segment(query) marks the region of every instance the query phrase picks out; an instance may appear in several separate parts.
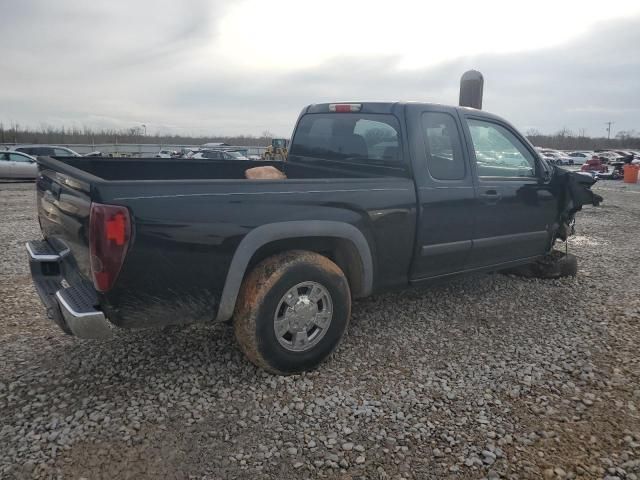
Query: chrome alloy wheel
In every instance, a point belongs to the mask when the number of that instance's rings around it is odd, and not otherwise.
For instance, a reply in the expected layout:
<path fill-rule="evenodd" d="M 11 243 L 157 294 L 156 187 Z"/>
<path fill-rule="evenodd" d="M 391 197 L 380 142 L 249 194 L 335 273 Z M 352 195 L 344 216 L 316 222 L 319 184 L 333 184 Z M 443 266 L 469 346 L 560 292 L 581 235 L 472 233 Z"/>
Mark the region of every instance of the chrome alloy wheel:
<path fill-rule="evenodd" d="M 298 284 L 288 290 L 278 304 L 274 317 L 274 330 L 279 343 L 288 351 L 303 352 L 313 348 L 324 336 L 328 330 L 333 316 L 333 306 L 331 297 L 327 289 L 317 282 L 307 281 Z"/>

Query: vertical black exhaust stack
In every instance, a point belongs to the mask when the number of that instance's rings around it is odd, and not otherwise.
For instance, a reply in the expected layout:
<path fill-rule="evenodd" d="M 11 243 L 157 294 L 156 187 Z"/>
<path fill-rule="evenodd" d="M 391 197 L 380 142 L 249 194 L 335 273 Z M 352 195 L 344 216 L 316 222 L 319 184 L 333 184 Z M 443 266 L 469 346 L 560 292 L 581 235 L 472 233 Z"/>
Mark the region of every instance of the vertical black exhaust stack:
<path fill-rule="evenodd" d="M 479 71 L 473 70 L 469 70 L 462 75 L 460 82 L 459 106 L 471 107 L 477 109 L 482 109 L 483 85 L 484 81 L 483 76 Z"/>

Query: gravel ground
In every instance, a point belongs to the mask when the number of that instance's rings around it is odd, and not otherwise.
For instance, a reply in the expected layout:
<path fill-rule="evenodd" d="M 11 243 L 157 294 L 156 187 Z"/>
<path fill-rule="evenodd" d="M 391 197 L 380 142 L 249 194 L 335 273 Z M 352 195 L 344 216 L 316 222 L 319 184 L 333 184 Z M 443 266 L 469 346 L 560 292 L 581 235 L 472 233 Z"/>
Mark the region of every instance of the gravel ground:
<path fill-rule="evenodd" d="M 640 478 L 640 292 L 640 187 L 602 181 L 594 188 L 605 197 L 604 205 L 580 212 L 570 249 L 581 259 L 578 278 L 543 281 L 500 275 L 479 275 L 435 287 L 382 295 L 355 303 L 349 332 L 337 353 L 316 372 L 292 377 L 274 377 L 257 370 L 242 357 L 227 325 L 195 326 L 175 332 L 133 332 L 102 343 L 69 338 L 46 320 L 30 279 L 23 243 L 39 236 L 32 185 L 0 184 L 0 370 L 0 478 L 337 478 L 341 479 L 444 478 Z"/>

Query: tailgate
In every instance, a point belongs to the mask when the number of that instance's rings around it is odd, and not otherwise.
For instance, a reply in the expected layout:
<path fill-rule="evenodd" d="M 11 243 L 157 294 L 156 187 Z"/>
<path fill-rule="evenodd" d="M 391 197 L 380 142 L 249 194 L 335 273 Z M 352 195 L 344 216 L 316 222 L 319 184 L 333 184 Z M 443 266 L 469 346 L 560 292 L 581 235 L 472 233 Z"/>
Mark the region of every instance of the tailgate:
<path fill-rule="evenodd" d="M 87 182 L 74 178 L 72 174 L 60 172 L 40 163 L 39 167 L 40 173 L 36 182 L 38 215 L 41 229 L 44 237 L 54 250 L 58 252 L 69 249 L 80 273 L 87 279 L 91 279 L 89 259 L 89 226 L 91 202 L 91 187 Z"/>

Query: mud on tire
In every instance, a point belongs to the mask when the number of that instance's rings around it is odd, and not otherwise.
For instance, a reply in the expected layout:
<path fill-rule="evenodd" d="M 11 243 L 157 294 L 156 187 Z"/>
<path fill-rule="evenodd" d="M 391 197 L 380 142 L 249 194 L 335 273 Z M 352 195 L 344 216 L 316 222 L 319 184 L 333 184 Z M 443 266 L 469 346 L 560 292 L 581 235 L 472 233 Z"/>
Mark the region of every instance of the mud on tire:
<path fill-rule="evenodd" d="M 286 252 L 272 256 L 257 264 L 244 280 L 239 293 L 233 320 L 235 335 L 241 349 L 252 363 L 272 373 L 281 374 L 292 374 L 313 369 L 332 353 L 339 343 L 347 327 L 350 318 L 351 298 L 348 282 L 342 270 L 328 258 L 312 252 L 299 250 Z M 296 335 L 306 332 L 305 319 L 317 319 L 308 322 L 311 342 L 298 344 Z M 325 322 L 329 312 L 331 318 L 324 329 L 316 325 Z M 282 334 L 285 324 L 290 326 L 286 333 L 280 335 L 276 330 L 277 323 Z M 317 320 L 322 315 L 323 322 Z M 297 294 L 298 300 L 292 300 Z M 290 330 L 297 331 L 291 335 Z"/>

